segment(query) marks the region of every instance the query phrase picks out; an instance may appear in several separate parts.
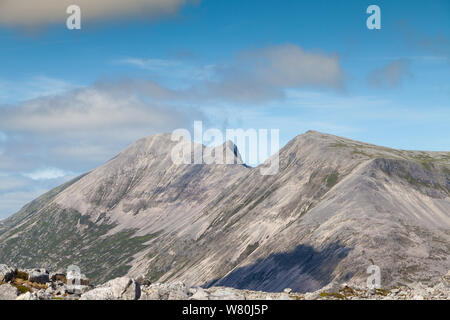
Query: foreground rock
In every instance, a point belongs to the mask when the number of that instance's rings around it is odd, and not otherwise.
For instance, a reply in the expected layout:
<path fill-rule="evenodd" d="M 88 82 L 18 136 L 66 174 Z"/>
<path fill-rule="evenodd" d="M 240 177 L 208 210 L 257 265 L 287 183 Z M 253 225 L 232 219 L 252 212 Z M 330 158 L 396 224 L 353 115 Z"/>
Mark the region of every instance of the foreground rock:
<path fill-rule="evenodd" d="M 29 275 L 29 280 L 32 282 L 40 283 L 43 284 L 48 283 L 50 278 L 49 273 L 46 269 L 30 269 L 32 270 L 27 270 Z"/>
<path fill-rule="evenodd" d="M 206 289 L 202 288 L 190 288 L 184 291 L 180 291 L 179 284 L 174 288 L 173 284 L 161 284 L 157 283 L 149 286 L 143 286 L 140 300 L 170 300 L 174 297 L 185 300 L 450 300 L 450 288 L 448 284 L 440 283 L 432 287 L 426 287 L 419 283 L 409 286 L 394 287 L 390 289 L 371 289 L 355 286 L 349 286 L 345 284 L 335 284 L 314 292 L 301 294 L 286 290 L 290 292 L 273 293 L 258 291 L 242 290 L 226 287 L 214 287 Z"/>
<path fill-rule="evenodd" d="M 284 289 L 283 292 L 269 292 L 234 289 L 229 287 L 213 287 L 209 288 L 191 287 L 182 282 L 162 283 L 152 283 L 143 276 L 136 279 L 125 277 L 116 278 L 96 287 L 88 284 L 88 280 L 83 276 L 82 284 L 76 287 L 66 283 L 66 274 L 62 271 L 50 274 L 46 269 L 28 269 L 23 271 L 0 264 L 0 271 L 4 280 L 9 280 L 0 282 L 0 300 L 367 300 L 450 300 L 450 271 L 440 279 L 441 281 L 433 286 L 426 286 L 419 282 L 404 286 L 398 286 L 389 288 L 371 289 L 354 285 L 342 284 L 334 282 L 314 292 L 298 293 L 289 288 Z M 44 285 L 43 280 L 48 280 Z"/>
<path fill-rule="evenodd" d="M 15 270 L 6 265 L 2 264 L 0 264 L 0 282 L 4 282 L 8 281 L 12 278 L 14 271 Z"/>
<path fill-rule="evenodd" d="M 0 300 L 14 300 L 18 297 L 19 293 L 19 292 L 16 287 L 13 286 L 9 284 L 3 284 L 5 285 L 0 285 Z"/>
<path fill-rule="evenodd" d="M 135 300 L 139 299 L 140 295 L 140 287 L 138 283 L 133 279 L 126 277 L 117 278 L 107 282 L 107 283 L 83 294 L 81 296 L 80 300 Z"/>

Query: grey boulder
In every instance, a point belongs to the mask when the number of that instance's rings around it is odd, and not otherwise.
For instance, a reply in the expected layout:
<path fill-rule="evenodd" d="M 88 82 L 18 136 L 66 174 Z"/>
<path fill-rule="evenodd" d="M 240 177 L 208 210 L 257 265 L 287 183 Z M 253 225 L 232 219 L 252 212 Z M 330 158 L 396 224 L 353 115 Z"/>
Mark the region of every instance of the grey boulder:
<path fill-rule="evenodd" d="M 141 293 L 140 286 L 135 280 L 128 277 L 121 277 L 109 281 L 105 284 L 87 292 L 81 295 L 80 300 L 138 300 Z"/>
<path fill-rule="evenodd" d="M 45 269 L 40 268 L 38 269 L 33 269 L 29 270 L 29 281 L 39 283 L 44 284 L 48 283 L 50 279 L 49 272 Z"/>
<path fill-rule="evenodd" d="M 2 284 L 4 285 L 0 285 L 0 300 L 15 300 L 19 294 L 18 289 L 13 286 L 9 284 Z"/>

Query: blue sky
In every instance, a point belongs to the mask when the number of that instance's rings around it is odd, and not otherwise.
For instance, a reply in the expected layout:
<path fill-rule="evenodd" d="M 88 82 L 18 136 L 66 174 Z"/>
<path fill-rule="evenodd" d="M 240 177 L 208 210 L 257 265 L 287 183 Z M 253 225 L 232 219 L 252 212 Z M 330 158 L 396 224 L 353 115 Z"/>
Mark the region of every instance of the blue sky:
<path fill-rule="evenodd" d="M 311 129 L 400 149 L 450 150 L 450 1 L 320 1 L 152 0 L 115 1 L 102 8 L 107 1 L 78 0 L 82 13 L 82 30 L 67 30 L 66 25 L 65 0 L 55 4 L 49 0 L 43 0 L 47 5 L 27 11 L 19 9 L 25 0 L 0 5 L 0 188 L 0 219 L 15 212 L 26 203 L 47 190 L 108 160 L 133 141 L 158 132 L 169 132 L 178 127 L 191 128 L 194 120 L 203 120 L 207 126 L 221 128 L 279 128 L 282 145 L 297 135 Z M 381 30 L 368 30 L 366 9 L 371 3 L 381 7 Z"/>

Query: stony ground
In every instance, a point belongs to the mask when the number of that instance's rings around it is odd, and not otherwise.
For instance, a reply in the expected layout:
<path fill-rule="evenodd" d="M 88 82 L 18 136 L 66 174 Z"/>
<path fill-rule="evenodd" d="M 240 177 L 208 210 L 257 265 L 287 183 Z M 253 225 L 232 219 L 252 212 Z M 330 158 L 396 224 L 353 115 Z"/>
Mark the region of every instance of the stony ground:
<path fill-rule="evenodd" d="M 432 286 L 425 286 L 420 283 L 415 283 L 408 286 L 399 286 L 386 289 L 371 289 L 343 284 L 333 283 L 317 291 L 303 294 L 293 292 L 288 288 L 279 293 L 274 293 L 236 289 L 227 287 L 214 287 L 210 288 L 190 287 L 182 282 L 164 283 L 152 283 L 143 277 L 137 279 L 122 277 L 111 280 L 104 284 L 99 286 L 90 285 L 88 280 L 82 274 L 80 284 L 76 289 L 70 285 L 71 278 L 63 272 L 50 273 L 45 269 L 41 268 L 21 270 L 4 265 L 0 265 L 0 300 L 359 300 L 363 299 L 378 300 L 450 300 L 450 271 L 442 277 L 440 282 Z"/>

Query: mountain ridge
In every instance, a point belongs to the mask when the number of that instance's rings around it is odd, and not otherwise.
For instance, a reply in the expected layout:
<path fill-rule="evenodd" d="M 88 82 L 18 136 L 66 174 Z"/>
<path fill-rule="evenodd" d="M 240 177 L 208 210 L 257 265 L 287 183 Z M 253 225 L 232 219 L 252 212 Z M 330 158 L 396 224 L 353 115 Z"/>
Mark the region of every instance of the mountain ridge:
<path fill-rule="evenodd" d="M 258 169 L 268 162 L 253 168 L 239 163 L 240 156 L 235 153 L 237 163 L 233 165 L 174 165 L 170 159 L 170 139 L 168 133 L 138 140 L 108 162 L 71 182 L 61 190 L 55 189 L 41 199 L 37 208 L 27 207 L 6 221 L 7 229 L 0 230 L 0 262 L 27 266 L 32 263 L 48 267 L 63 267 L 69 258 L 87 270 L 87 274 L 101 281 L 125 274 L 136 276 L 145 274 L 153 281 L 181 280 L 196 285 L 220 284 L 245 289 L 275 291 L 290 287 L 300 292 L 315 290 L 335 280 L 362 282 L 367 276 L 365 272 L 371 258 L 381 266 L 383 278 L 388 283 L 438 279 L 449 270 L 450 152 L 405 151 L 382 147 L 313 131 L 309 131 L 292 139 L 279 152 L 280 169 L 274 176 L 261 176 Z M 41 237 L 58 230 L 74 243 L 74 253 L 63 255 L 70 245 L 62 238 Z M 219 147 L 237 150 L 227 142 Z M 70 226 L 61 217 L 72 221 Z M 47 221 L 49 228 L 45 228 L 42 221 Z M 31 259 L 23 257 L 27 251 Z"/>

